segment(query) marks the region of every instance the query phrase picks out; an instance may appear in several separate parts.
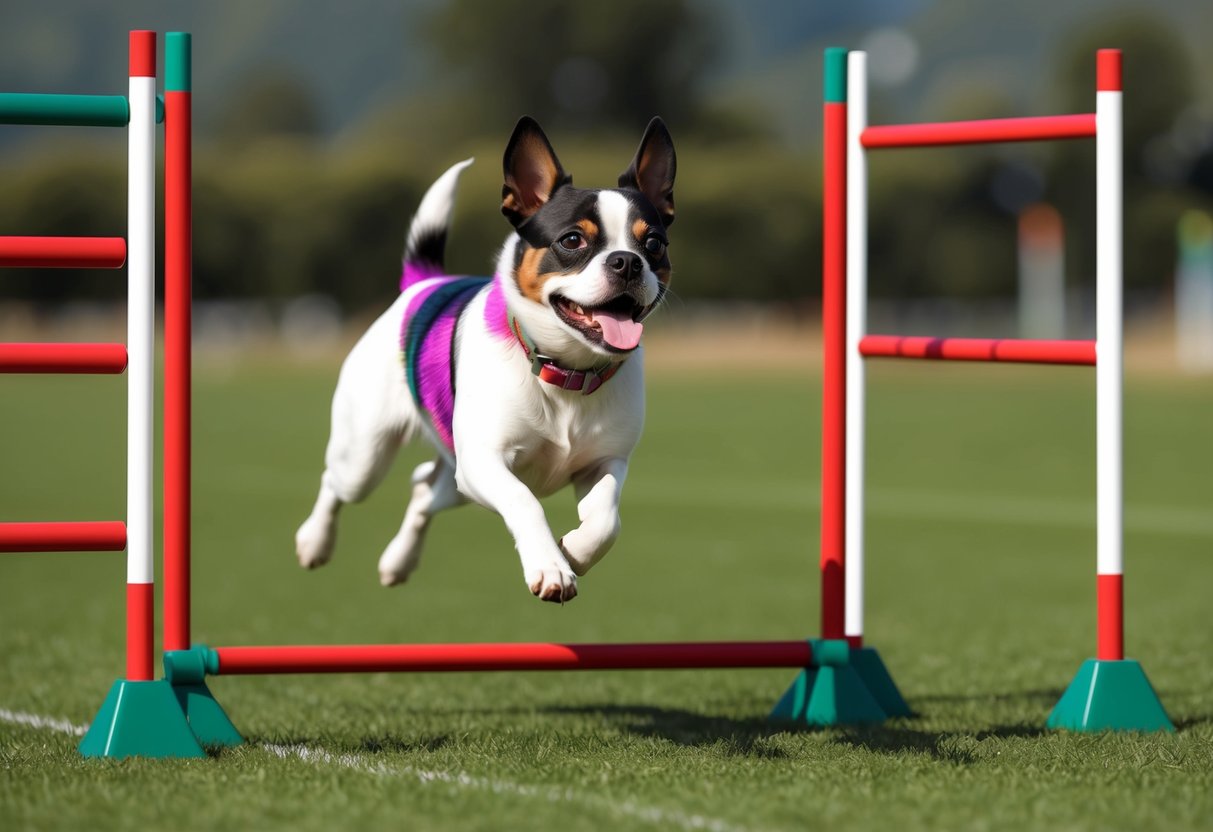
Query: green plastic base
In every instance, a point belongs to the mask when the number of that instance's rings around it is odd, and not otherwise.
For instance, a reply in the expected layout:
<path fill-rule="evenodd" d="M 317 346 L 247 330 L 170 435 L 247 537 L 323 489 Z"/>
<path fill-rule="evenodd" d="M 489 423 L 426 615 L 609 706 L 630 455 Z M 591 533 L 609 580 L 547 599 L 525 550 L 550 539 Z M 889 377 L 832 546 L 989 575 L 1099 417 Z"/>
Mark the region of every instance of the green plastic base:
<path fill-rule="evenodd" d="M 111 688 L 96 717 L 78 747 L 84 757 L 121 758 L 135 756 L 160 758 L 173 757 L 205 757 L 206 753 L 195 738 L 168 681 L 134 681 L 118 680 Z"/>
<path fill-rule="evenodd" d="M 851 650 L 850 661 L 869 692 L 886 715 L 890 717 L 912 716 L 912 711 L 902 696 L 877 650 L 869 645 L 861 648 Z"/>
<path fill-rule="evenodd" d="M 841 663 L 807 668 L 802 671 L 771 712 L 769 719 L 773 721 L 820 726 L 880 722 L 886 719 L 886 714 L 868 690 L 857 671 L 844 658 Z"/>
<path fill-rule="evenodd" d="M 195 684 L 172 686 L 173 691 L 190 728 L 198 743 L 204 746 L 220 746 L 229 747 L 243 744 L 244 739 L 232 723 L 223 709 L 215 699 L 204 682 Z"/>
<path fill-rule="evenodd" d="M 1174 727 L 1139 663 L 1134 660 L 1107 660 L 1087 659 L 1080 668 L 1076 676 L 1051 713 L 1047 723 L 1048 728 L 1087 732 L 1105 731 L 1175 731 Z"/>

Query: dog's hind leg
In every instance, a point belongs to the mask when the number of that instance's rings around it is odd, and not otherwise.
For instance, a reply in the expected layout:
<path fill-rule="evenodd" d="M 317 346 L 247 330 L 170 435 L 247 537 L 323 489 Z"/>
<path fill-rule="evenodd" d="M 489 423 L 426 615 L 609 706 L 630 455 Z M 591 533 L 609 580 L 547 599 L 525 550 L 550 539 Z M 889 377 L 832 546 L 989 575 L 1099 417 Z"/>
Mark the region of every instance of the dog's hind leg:
<path fill-rule="evenodd" d="M 419 562 L 426 532 L 431 519 L 438 512 L 464 504 L 467 499 L 457 491 L 453 468 L 443 457 L 421 464 L 414 471 L 412 477 L 413 489 L 400 530 L 386 547 L 378 563 L 380 579 L 383 586 L 391 586 L 405 581 Z"/>
<path fill-rule="evenodd" d="M 333 401 L 331 431 L 325 455 L 325 468 L 314 508 L 295 534 L 296 551 L 300 564 L 306 568 L 320 567 L 331 558 L 335 541 L 337 515 L 342 505 L 362 501 L 382 481 L 416 418 L 394 345 L 393 327 L 398 328 L 398 316 L 393 320 L 389 313 L 376 322 L 353 349 L 342 368 Z"/>

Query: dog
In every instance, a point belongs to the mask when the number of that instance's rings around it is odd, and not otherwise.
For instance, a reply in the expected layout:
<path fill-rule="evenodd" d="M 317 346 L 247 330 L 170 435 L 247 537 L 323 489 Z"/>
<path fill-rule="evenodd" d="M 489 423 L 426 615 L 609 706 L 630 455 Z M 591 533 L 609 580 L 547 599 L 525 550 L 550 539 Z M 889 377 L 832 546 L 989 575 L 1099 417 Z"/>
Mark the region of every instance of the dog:
<path fill-rule="evenodd" d="M 328 562 L 333 552 L 338 512 L 344 504 L 360 502 L 382 481 L 400 445 L 420 433 L 438 453 L 412 473 L 412 493 L 401 526 L 378 560 L 379 577 L 385 587 L 404 582 L 418 565 L 426 532 L 435 513 L 472 501 L 499 513 L 516 543 L 526 587 L 543 601 L 564 603 L 577 596 L 577 583 L 612 547 L 620 532 L 619 503 L 630 456 L 640 437 L 644 418 L 643 350 L 640 343 L 644 319 L 663 302 L 671 276 L 667 231 L 674 219 L 675 150 L 668 129 L 658 117 L 649 122 L 634 158 L 613 189 L 576 189 L 537 121 L 523 116 L 505 148 L 501 210 L 512 226 L 491 278 L 453 277 L 444 272 L 444 248 L 458 179 L 472 159 L 453 165 L 427 191 L 408 230 L 400 296 L 355 344 L 341 368 L 332 404 L 331 429 L 317 501 L 295 536 L 300 565 L 311 569 Z M 572 483 L 581 525 L 556 540 L 538 501 Z"/>

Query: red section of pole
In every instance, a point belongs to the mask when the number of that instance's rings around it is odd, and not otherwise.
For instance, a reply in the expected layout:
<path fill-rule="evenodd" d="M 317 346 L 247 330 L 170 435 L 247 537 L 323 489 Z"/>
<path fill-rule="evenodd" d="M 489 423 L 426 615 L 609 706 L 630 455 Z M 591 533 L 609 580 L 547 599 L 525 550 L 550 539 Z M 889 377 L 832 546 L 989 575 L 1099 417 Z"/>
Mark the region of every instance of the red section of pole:
<path fill-rule="evenodd" d="M 126 257 L 126 240 L 120 237 L 55 237 L 5 236 L 0 238 L 0 267 L 9 268 L 92 268 L 117 269 L 124 265 Z"/>
<path fill-rule="evenodd" d="M 122 344 L 54 343 L 0 343 L 0 373 L 113 374 L 121 373 L 126 369 L 128 359 L 126 347 Z"/>
<path fill-rule="evenodd" d="M 821 489 L 821 634 L 826 639 L 844 638 L 845 587 L 844 576 L 845 481 L 846 287 L 846 104 L 826 102 L 824 111 L 823 256 L 822 312 L 823 320 L 822 484 Z"/>
<path fill-rule="evenodd" d="M 869 126 L 861 135 L 861 143 L 869 149 L 987 143 L 1074 139 L 1095 137 L 1095 114 L 1076 114 L 1070 115 L 898 125 Z"/>
<path fill-rule="evenodd" d="M 1099 49 L 1097 53 L 1097 91 L 1122 91 L 1123 87 L 1122 80 L 1122 62 L 1121 49 Z"/>
<path fill-rule="evenodd" d="M 812 648 L 806 640 L 775 642 L 727 642 L 619 644 L 564 644 L 532 643 L 311 646 L 250 646 L 213 648 L 218 657 L 218 674 L 249 674 L 377 672 L 444 672 L 469 671 L 750 668 L 769 667 L 808 667 L 812 661 Z"/>
<path fill-rule="evenodd" d="M 134 30 L 129 33 L 129 77 L 156 77 L 156 32 L 147 30 Z"/>
<path fill-rule="evenodd" d="M 860 354 L 869 357 L 885 357 L 918 359 L 1078 365 L 1096 365 L 1095 341 L 942 338 L 909 336 L 869 335 L 860 340 Z"/>
<path fill-rule="evenodd" d="M 127 583 L 127 659 L 126 680 L 131 681 L 152 681 L 153 675 L 154 584 Z"/>
<path fill-rule="evenodd" d="M 164 649 L 181 650 L 190 647 L 191 358 L 191 253 L 191 93 L 171 90 L 165 93 L 165 390 L 164 432 Z"/>
<path fill-rule="evenodd" d="M 1123 575 L 1119 574 L 1097 575 L 1097 660 L 1124 660 L 1123 627 Z"/>
<path fill-rule="evenodd" d="M 95 522 L 12 522 L 0 523 L 0 552 L 57 552 L 80 551 L 122 551 L 126 546 L 126 529 L 124 523 L 116 521 Z"/>

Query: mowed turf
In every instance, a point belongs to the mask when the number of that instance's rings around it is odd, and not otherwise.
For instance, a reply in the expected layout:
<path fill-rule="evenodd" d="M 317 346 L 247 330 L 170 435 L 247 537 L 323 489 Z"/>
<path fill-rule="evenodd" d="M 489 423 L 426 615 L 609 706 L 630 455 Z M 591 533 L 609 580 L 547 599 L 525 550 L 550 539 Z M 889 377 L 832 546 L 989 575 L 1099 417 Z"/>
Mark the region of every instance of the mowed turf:
<path fill-rule="evenodd" d="M 1043 731 L 1048 711 L 1094 646 L 1094 379 L 1082 369 L 875 364 L 870 375 L 868 640 L 879 648 L 918 716 L 868 728 L 789 731 L 768 725 L 764 716 L 795 675 L 790 670 L 310 676 L 213 679 L 212 688 L 250 743 L 199 761 L 84 761 L 71 730 L 88 722 L 123 666 L 123 558 L 117 554 L 2 555 L 0 564 L 0 828 L 581 829 L 1209 829 L 1213 822 L 1213 443 L 1209 437 L 1213 390 L 1205 380 L 1129 377 L 1126 406 L 1127 650 L 1140 660 L 1180 730 L 1174 735 L 1078 735 Z M 315 495 L 336 368 L 256 361 L 201 365 L 195 377 L 194 637 L 212 645 L 401 642 L 783 639 L 818 635 L 819 378 L 809 372 L 723 377 L 704 372 L 651 378 L 648 426 L 625 489 L 622 539 L 564 607 L 540 603 L 526 590 L 511 541 L 498 517 L 469 506 L 436 519 L 421 568 L 404 587 L 380 588 L 375 560 L 399 524 L 418 450 L 406 450 L 381 490 L 343 515 L 336 559 L 315 573 L 296 566 L 291 538 Z M 124 382 L 118 378 L 6 378 L 0 398 L 0 520 L 123 518 Z M 547 502 L 558 535 L 577 521 L 570 494 Z"/>

